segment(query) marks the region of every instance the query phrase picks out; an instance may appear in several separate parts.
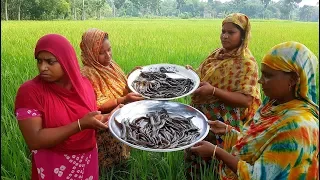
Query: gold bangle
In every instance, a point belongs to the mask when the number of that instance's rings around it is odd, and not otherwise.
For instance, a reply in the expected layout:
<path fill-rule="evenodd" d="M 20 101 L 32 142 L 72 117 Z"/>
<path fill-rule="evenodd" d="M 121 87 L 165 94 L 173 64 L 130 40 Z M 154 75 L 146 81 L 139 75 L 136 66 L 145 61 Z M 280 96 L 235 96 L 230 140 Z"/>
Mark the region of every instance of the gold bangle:
<path fill-rule="evenodd" d="M 78 121 L 78 124 L 79 130 L 82 131 L 79 119 L 78 119 L 77 123 Z"/>
<path fill-rule="evenodd" d="M 213 91 L 212 95 L 216 94 L 215 93 L 216 87 L 213 87 Z"/>
<path fill-rule="evenodd" d="M 212 159 L 216 156 L 215 155 L 217 146 L 216 144 L 213 152 Z"/>
<path fill-rule="evenodd" d="M 225 134 L 229 133 L 228 132 L 228 129 L 229 125 L 226 125 Z"/>

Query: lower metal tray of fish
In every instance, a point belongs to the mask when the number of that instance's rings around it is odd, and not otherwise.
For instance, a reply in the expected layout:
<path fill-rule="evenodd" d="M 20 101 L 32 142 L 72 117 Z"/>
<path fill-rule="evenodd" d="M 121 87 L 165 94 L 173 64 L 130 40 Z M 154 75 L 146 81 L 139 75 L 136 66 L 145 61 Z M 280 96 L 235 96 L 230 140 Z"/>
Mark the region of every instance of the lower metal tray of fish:
<path fill-rule="evenodd" d="M 157 152 L 169 152 L 182 150 L 188 148 L 192 146 L 196 143 L 204 139 L 207 135 L 209 131 L 209 127 L 206 116 L 198 110 L 190 106 L 181 103 L 175 102 L 166 101 L 150 100 L 144 100 L 140 101 L 134 102 L 127 104 L 113 113 L 110 118 L 108 123 L 110 132 L 118 139 L 122 142 L 134 148 L 142 150 Z M 139 118 L 144 117 L 147 122 L 150 114 L 154 114 L 154 120 L 151 121 L 156 124 L 157 124 L 155 119 L 157 118 L 156 114 L 160 112 L 163 113 L 164 110 L 169 116 L 175 117 L 179 117 L 173 120 L 177 123 L 176 128 L 174 123 L 170 124 L 165 128 L 169 130 L 169 134 L 165 134 L 159 130 L 159 126 L 153 128 L 148 126 L 150 131 L 146 131 L 145 138 L 149 140 L 152 136 L 154 138 L 158 145 L 152 146 L 150 144 L 146 145 L 132 142 L 132 139 L 137 139 L 136 138 L 136 134 L 130 134 L 128 139 L 123 136 L 123 129 L 126 129 L 124 121 L 131 123 Z M 194 127 L 187 131 L 192 131 L 197 130 L 197 137 L 193 136 L 192 138 L 183 138 L 179 140 L 175 140 L 178 138 L 172 136 L 179 136 L 175 134 L 180 134 L 185 131 L 184 127 L 187 128 Z M 183 120 L 182 116 L 191 121 L 191 126 L 181 125 L 179 124 L 184 124 L 185 122 L 178 123 Z M 170 137 L 174 139 L 173 141 L 176 146 L 170 146 L 170 143 L 163 137 Z M 158 124 L 162 124 L 159 121 Z M 158 138 L 161 141 L 157 141 Z M 163 147 L 161 143 L 164 143 Z M 150 133 L 153 129 L 154 131 Z M 133 138 L 129 137 L 134 136 Z"/>

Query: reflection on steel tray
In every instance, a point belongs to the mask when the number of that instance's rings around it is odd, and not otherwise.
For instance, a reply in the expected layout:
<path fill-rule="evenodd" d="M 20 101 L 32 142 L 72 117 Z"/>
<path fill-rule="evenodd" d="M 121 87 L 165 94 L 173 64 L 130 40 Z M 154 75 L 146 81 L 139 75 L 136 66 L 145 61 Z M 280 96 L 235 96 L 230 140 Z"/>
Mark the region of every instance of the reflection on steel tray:
<path fill-rule="evenodd" d="M 192 146 L 196 143 L 204 139 L 207 135 L 209 131 L 209 127 L 207 123 L 207 119 L 204 114 L 194 108 L 190 106 L 175 102 L 162 101 L 152 100 L 144 100 L 127 104 L 120 109 L 114 112 L 111 116 L 109 120 L 109 128 L 111 133 L 118 139 L 122 142 L 134 148 L 142 150 L 158 152 L 168 152 L 182 150 L 188 148 Z M 190 139 L 190 141 L 182 140 L 180 144 L 176 142 L 176 146 L 171 147 L 166 144 L 168 142 L 164 142 L 163 146 L 159 145 L 155 146 L 148 146 L 140 144 L 134 143 L 128 139 L 123 137 L 121 133 L 123 128 L 118 121 L 122 121 L 127 120 L 130 122 L 140 117 L 146 117 L 146 114 L 154 113 L 155 112 L 159 112 L 164 109 L 165 109 L 169 115 L 169 116 L 174 114 L 180 117 L 189 117 L 189 118 L 194 126 L 192 131 L 196 129 L 199 131 L 196 137 Z M 158 140 L 160 135 L 158 131 L 157 133 L 153 133 L 153 137 L 155 135 Z M 177 130 L 173 134 L 179 134 L 178 131 L 183 131 L 179 126 L 180 130 L 176 129 Z M 189 126 L 186 130 L 193 126 Z"/>

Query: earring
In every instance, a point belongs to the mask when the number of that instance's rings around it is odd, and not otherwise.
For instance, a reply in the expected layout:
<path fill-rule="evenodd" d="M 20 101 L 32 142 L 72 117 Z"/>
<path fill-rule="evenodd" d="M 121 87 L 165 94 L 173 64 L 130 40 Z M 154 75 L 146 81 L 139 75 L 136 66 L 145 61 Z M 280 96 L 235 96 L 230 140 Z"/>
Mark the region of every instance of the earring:
<path fill-rule="evenodd" d="M 291 87 L 292 87 L 290 83 L 289 85 L 289 93 L 291 91 Z"/>

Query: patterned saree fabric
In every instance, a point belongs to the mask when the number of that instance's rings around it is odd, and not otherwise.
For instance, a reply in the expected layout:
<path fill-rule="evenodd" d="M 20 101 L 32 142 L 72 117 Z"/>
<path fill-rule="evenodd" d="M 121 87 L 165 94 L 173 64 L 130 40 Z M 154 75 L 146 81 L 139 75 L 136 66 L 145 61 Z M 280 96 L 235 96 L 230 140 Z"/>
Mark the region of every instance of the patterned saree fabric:
<path fill-rule="evenodd" d="M 197 72 L 202 82 L 205 81 L 218 88 L 234 92 L 239 92 L 248 95 L 250 95 L 255 99 L 250 107 L 242 117 L 248 119 L 253 116 L 260 104 L 260 92 L 258 82 L 258 66 L 256 61 L 248 48 L 248 43 L 250 35 L 250 24 L 248 19 L 245 15 L 238 13 L 229 15 L 222 23 L 223 24 L 230 22 L 237 24 L 245 30 L 245 37 L 240 47 L 229 53 L 224 53 L 224 48 L 219 48 L 209 55 L 206 59 L 200 66 L 197 70 Z M 202 98 L 198 96 L 192 96 L 192 104 L 212 104 L 219 101 L 214 96 Z"/>
<path fill-rule="evenodd" d="M 237 92 L 252 96 L 253 97 L 253 101 L 249 108 L 233 108 L 225 105 L 213 96 L 205 97 L 195 96 L 197 95 L 192 96 L 192 105 L 202 111 L 211 120 L 220 120 L 234 127 L 237 131 L 241 131 L 243 123 L 251 119 L 261 103 L 260 96 L 260 90 L 258 82 L 258 66 L 248 47 L 248 42 L 249 42 L 251 26 L 248 18 L 245 14 L 235 13 L 226 17 L 222 23 L 222 25 L 229 22 L 239 25 L 245 32 L 245 36 L 239 48 L 232 51 L 233 52 L 225 53 L 225 48 L 219 48 L 212 52 L 200 66 L 197 70 L 197 72 L 202 82 L 206 81 L 215 87 L 232 92 Z M 230 150 L 236 140 L 236 138 L 229 137 L 230 134 L 223 138 L 228 139 L 235 139 L 222 142 L 222 141 L 219 137 L 217 143 L 225 148 Z"/>
<path fill-rule="evenodd" d="M 118 98 L 124 96 L 128 93 L 128 89 L 126 87 L 127 80 L 125 74 L 116 62 L 112 60 L 108 66 L 100 65 L 98 58 L 100 49 L 105 38 L 108 38 L 108 34 L 98 29 L 92 28 L 94 29 L 90 29 L 83 34 L 81 44 L 80 42 L 82 62 L 84 66 L 82 69 L 82 74 L 86 76 L 90 81 L 95 91 L 97 98 L 97 103 L 99 107 L 103 104 L 110 100 Z M 107 169 L 123 160 L 129 159 L 130 152 L 130 148 L 113 137 L 113 136 L 109 130 L 97 130 L 97 140 L 99 155 L 99 165 L 100 169 Z"/>
<path fill-rule="evenodd" d="M 234 23 L 244 30 L 245 35 L 239 48 L 227 53 L 223 47 L 216 49 L 202 62 L 196 72 L 199 76 L 201 82 L 208 82 L 213 86 L 224 90 L 242 93 L 253 97 L 253 101 L 249 108 L 240 108 L 228 106 L 213 96 L 207 96 L 203 97 L 196 95 L 191 95 L 191 105 L 204 113 L 209 120 L 219 120 L 235 128 L 229 133 L 223 136 L 218 136 L 209 131 L 209 135 L 204 139 L 217 145 L 229 152 L 236 141 L 238 132 L 242 130 L 242 126 L 246 121 L 251 119 L 261 103 L 260 98 L 260 89 L 258 83 L 258 66 L 256 61 L 250 51 L 248 47 L 250 36 L 251 26 L 248 18 L 246 15 L 239 13 L 235 13 L 227 16 L 222 22 L 222 26 L 226 23 Z M 187 150 L 185 156 L 186 162 L 190 161 L 192 165 L 191 167 L 197 167 L 200 162 L 196 159 L 196 155 Z M 219 164 L 214 158 L 214 164 Z M 205 163 L 210 164 L 210 161 Z"/>
<path fill-rule="evenodd" d="M 92 28 L 83 34 L 81 44 L 80 43 L 82 62 L 84 66 L 82 69 L 82 74 L 86 76 L 92 83 L 93 87 L 94 87 L 97 98 L 97 103 L 99 107 L 106 102 L 111 99 L 115 99 L 125 95 L 129 92 L 126 87 L 127 80 L 125 74 L 119 66 L 115 61 L 111 60 L 110 65 L 106 66 L 100 64 L 98 58 L 100 49 L 105 38 L 108 38 L 108 34 L 98 29 Z"/>
<path fill-rule="evenodd" d="M 237 143 L 232 149 L 232 153 L 240 158 L 238 165 L 237 175 L 231 173 L 229 169 L 225 168 L 222 174 L 222 179 L 252 179 L 318 179 L 319 127 L 319 116 L 318 105 L 316 104 L 315 79 L 315 72 L 317 67 L 318 61 L 315 55 L 306 47 L 302 44 L 295 42 L 287 42 L 274 46 L 271 50 L 263 59 L 262 63 L 276 70 L 280 70 L 286 72 L 296 72 L 299 77 L 295 91 L 296 99 L 279 105 L 274 104 L 275 100 L 267 98 L 254 117 L 252 123 L 245 125 L 243 133 L 240 134 Z"/>

